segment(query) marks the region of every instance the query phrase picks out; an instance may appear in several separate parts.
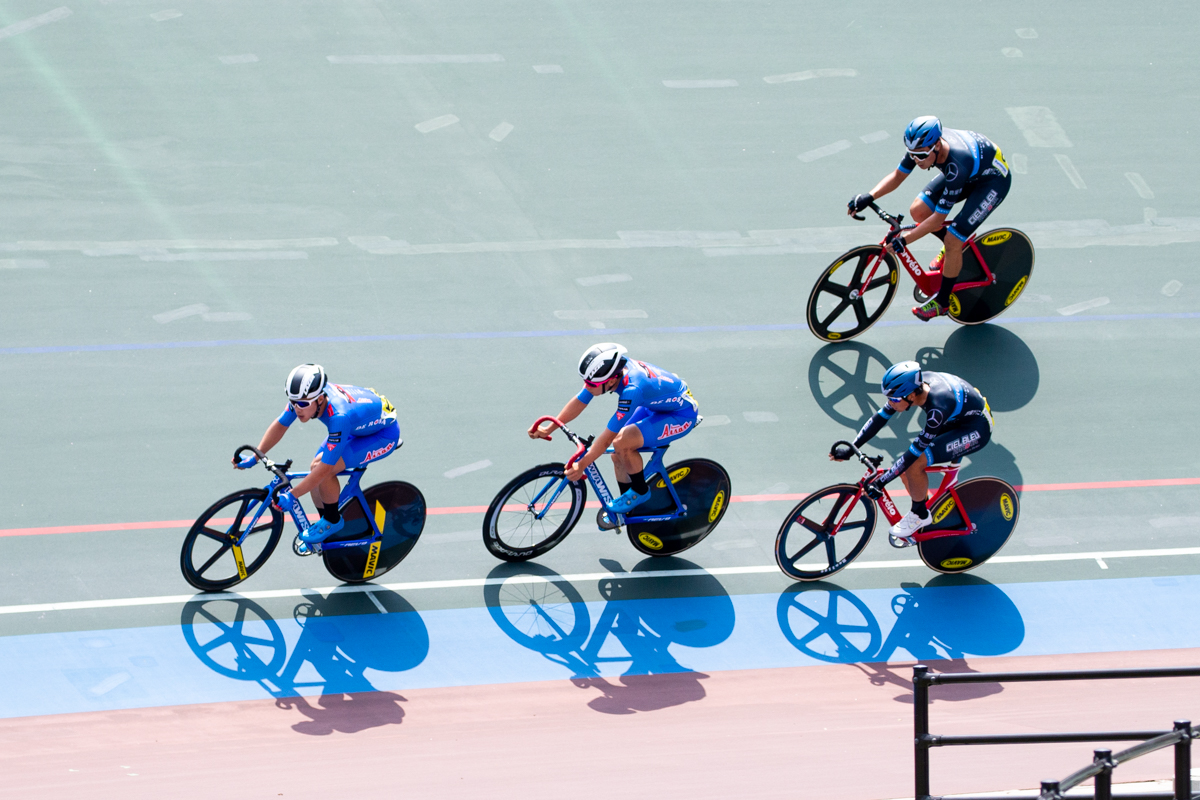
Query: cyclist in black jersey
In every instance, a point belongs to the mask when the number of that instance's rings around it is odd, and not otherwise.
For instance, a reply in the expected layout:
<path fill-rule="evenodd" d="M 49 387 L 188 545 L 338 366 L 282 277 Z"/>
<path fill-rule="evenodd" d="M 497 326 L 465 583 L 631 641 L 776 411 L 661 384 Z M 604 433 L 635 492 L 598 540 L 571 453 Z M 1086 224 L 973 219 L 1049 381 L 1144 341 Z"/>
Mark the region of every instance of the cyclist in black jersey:
<path fill-rule="evenodd" d="M 905 131 L 906 154 L 893 172 L 880 181 L 870 193 L 858 195 L 848 203 L 848 214 L 856 214 L 874 201 L 898 188 L 916 166 L 926 170 L 935 168 L 940 172 L 911 204 L 910 214 L 917 226 L 891 234 L 889 244 L 896 252 L 931 232 L 943 241 L 943 249 L 931 266 L 941 268 L 943 279 L 936 295 L 923 305 L 913 308 L 914 315 L 925 321 L 947 314 L 955 279 L 961 272 L 963 245 L 1007 195 L 1011 184 L 1011 174 L 1001 150 L 986 137 L 973 131 L 944 129 L 936 116 L 914 118 Z M 942 227 L 954 204 L 964 201 L 964 207 L 949 226 Z"/>
<path fill-rule="evenodd" d="M 866 486 L 869 496 L 878 497 L 882 487 L 899 474 L 912 501 L 912 510 L 891 528 L 890 540 L 893 546 L 904 547 L 915 544 L 912 534 L 929 524 L 927 465 L 956 462 L 966 455 L 980 450 L 989 442 L 993 426 L 993 419 L 986 400 L 977 389 L 961 378 L 947 373 L 924 372 L 915 361 L 894 364 L 885 373 L 882 384 L 887 403 L 866 422 L 853 441 L 856 448 L 873 438 L 896 414 L 919 406 L 926 414 L 924 428 L 911 445 L 889 468 Z M 831 453 L 833 460 L 846 460 Z"/>

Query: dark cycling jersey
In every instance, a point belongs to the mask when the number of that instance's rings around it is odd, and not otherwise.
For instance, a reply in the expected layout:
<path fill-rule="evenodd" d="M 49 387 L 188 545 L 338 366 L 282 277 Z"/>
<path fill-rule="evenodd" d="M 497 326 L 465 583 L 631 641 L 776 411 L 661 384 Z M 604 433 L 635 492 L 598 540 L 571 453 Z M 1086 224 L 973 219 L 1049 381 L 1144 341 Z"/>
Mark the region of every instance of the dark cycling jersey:
<path fill-rule="evenodd" d="M 935 213 L 948 214 L 956 203 L 965 199 L 970 189 L 987 179 L 997 177 L 1008 178 L 1009 169 L 1000 149 L 983 135 L 970 131 L 950 129 L 943 129 L 943 138 L 949 146 L 949 153 L 944 163 L 935 163 L 934 167 L 943 174 L 934 181 L 941 183 L 939 196 L 933 198 L 933 209 Z M 897 169 L 906 175 L 912 172 L 917 163 L 906 153 Z"/>
<path fill-rule="evenodd" d="M 661 413 L 696 413 L 697 405 L 686 384 L 680 377 L 648 363 L 629 360 L 620 383 L 614 393 L 618 396 L 618 408 L 606 427 L 610 432 L 619 432 L 627 423 L 635 411 L 642 408 Z M 585 387 L 576 397 L 586 406 L 594 397 Z"/>
<path fill-rule="evenodd" d="M 887 483 L 905 470 L 924 453 L 931 452 L 936 440 L 948 433 L 984 420 L 990 433 L 991 414 L 984 397 L 969 383 L 951 374 L 925 371 L 922 380 L 929 388 L 928 398 L 922 408 L 926 416 L 924 428 L 911 445 L 880 478 L 881 483 Z M 873 438 L 898 412 L 886 404 L 870 418 L 857 435 L 854 444 L 856 448 Z M 957 458 L 987 443 L 978 432 L 971 431 L 967 442 L 952 442 L 958 445 L 939 448 Z"/>
<path fill-rule="evenodd" d="M 320 449 L 323 463 L 333 465 L 341 459 L 351 439 L 373 435 L 396 424 L 395 409 L 387 400 L 372 389 L 346 385 L 329 384 L 324 391 L 327 402 L 325 410 L 318 418 L 328 429 L 328 436 Z M 277 421 L 287 428 L 297 419 L 290 403 Z"/>

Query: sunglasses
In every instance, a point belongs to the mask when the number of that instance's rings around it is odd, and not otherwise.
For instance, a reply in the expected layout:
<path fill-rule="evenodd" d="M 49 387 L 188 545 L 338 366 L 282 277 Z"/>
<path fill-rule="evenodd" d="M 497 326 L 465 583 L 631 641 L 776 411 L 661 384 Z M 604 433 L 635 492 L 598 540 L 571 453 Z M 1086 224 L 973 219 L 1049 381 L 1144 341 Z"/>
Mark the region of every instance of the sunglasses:
<path fill-rule="evenodd" d="M 917 161 L 923 160 L 928 157 L 935 154 L 937 152 L 936 147 L 924 152 L 919 152 L 911 150 L 907 150 L 907 154 L 912 158 Z"/>
<path fill-rule="evenodd" d="M 602 381 L 593 381 L 585 379 L 584 380 L 585 385 L 592 388 L 603 388 L 606 383 L 611 379 L 611 375 L 610 378 Z"/>
<path fill-rule="evenodd" d="M 317 402 L 319 398 L 311 400 L 289 400 L 290 404 L 296 408 L 300 409 L 304 409 Z"/>

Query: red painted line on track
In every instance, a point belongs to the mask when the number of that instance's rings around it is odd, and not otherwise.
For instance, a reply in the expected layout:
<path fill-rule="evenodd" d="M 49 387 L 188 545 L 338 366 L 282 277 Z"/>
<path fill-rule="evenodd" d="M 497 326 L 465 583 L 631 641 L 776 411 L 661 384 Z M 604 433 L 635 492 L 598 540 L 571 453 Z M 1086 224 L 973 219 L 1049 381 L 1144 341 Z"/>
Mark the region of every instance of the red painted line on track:
<path fill-rule="evenodd" d="M 158 529 L 190 528 L 194 520 L 161 521 L 114 523 L 7 529 L 0 529 L 0 537 Z M 1017 491 L 1028 492 L 1051 491 L 1071 491 L 1128 488 L 1144 488 L 1200 485 L 1200 478 L 1177 478 L 1173 479 L 1157 479 L 1043 484 L 1016 486 Z M 790 501 L 799 501 L 808 495 L 802 493 L 733 496 L 730 503 Z M 441 515 L 485 513 L 489 506 L 487 505 L 427 508 L 427 515 Z M 600 506 L 598 500 L 586 503 L 585 508 L 597 510 Z M 233 518 L 213 520 L 218 524 L 231 523 Z M 904 495 L 903 491 L 898 488 L 892 494 Z M 310 519 L 316 520 L 316 515 L 310 515 Z"/>

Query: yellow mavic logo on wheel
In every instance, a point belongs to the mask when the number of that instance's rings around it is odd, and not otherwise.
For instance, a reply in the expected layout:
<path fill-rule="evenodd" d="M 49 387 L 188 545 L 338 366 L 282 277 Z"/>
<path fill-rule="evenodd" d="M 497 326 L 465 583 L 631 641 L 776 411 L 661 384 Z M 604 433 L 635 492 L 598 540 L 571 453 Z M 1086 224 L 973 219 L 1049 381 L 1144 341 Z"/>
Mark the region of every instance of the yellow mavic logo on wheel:
<path fill-rule="evenodd" d="M 246 568 L 241 547 L 235 544 L 231 548 L 234 556 L 239 578 L 243 580 L 247 578 L 248 574 Z"/>
<path fill-rule="evenodd" d="M 1011 238 L 1013 232 L 1009 231 L 998 231 L 988 235 L 982 241 L 983 246 L 990 246 L 999 244 L 1004 242 Z"/>
<path fill-rule="evenodd" d="M 673 471 L 669 475 L 672 484 L 677 484 L 690 473 L 690 467 L 683 467 Z M 660 478 L 656 485 L 656 488 L 665 488 L 665 482 Z"/>
<path fill-rule="evenodd" d="M 1000 505 L 1002 514 L 1006 521 L 1011 521 L 1015 511 L 1012 499 L 1007 493 L 1002 493 L 1000 499 Z"/>
<path fill-rule="evenodd" d="M 841 334 L 836 332 L 828 332 L 826 336 L 827 339 L 834 340 L 841 338 Z"/>
<path fill-rule="evenodd" d="M 949 304 L 949 311 L 950 315 L 957 318 L 961 312 L 961 304 L 956 294 L 951 294 Z"/>
<path fill-rule="evenodd" d="M 714 523 L 720 514 L 725 502 L 725 494 L 724 490 L 719 490 L 715 497 L 708 516 L 708 523 Z"/>
<path fill-rule="evenodd" d="M 363 574 L 364 579 L 373 577 L 378 563 L 378 559 L 380 550 L 381 542 L 375 541 L 370 546 L 369 552 L 365 568 Z"/>
<path fill-rule="evenodd" d="M 1006 307 L 1012 304 L 1020 295 L 1024 288 L 1028 278 L 1028 276 L 1023 276 L 1017 283 L 1009 294 L 1004 304 Z"/>
<path fill-rule="evenodd" d="M 940 567 L 944 569 L 962 569 L 969 566 L 973 563 L 972 559 L 964 557 L 945 559 L 940 563 Z"/>
<path fill-rule="evenodd" d="M 638 539 L 643 545 L 652 550 L 661 550 L 664 546 L 662 541 L 657 537 L 649 533 L 638 534 Z"/>
<path fill-rule="evenodd" d="M 951 497 L 944 502 L 934 511 L 933 522 L 935 524 L 939 523 L 948 516 L 950 512 L 954 509 L 955 505 L 954 499 Z"/>

